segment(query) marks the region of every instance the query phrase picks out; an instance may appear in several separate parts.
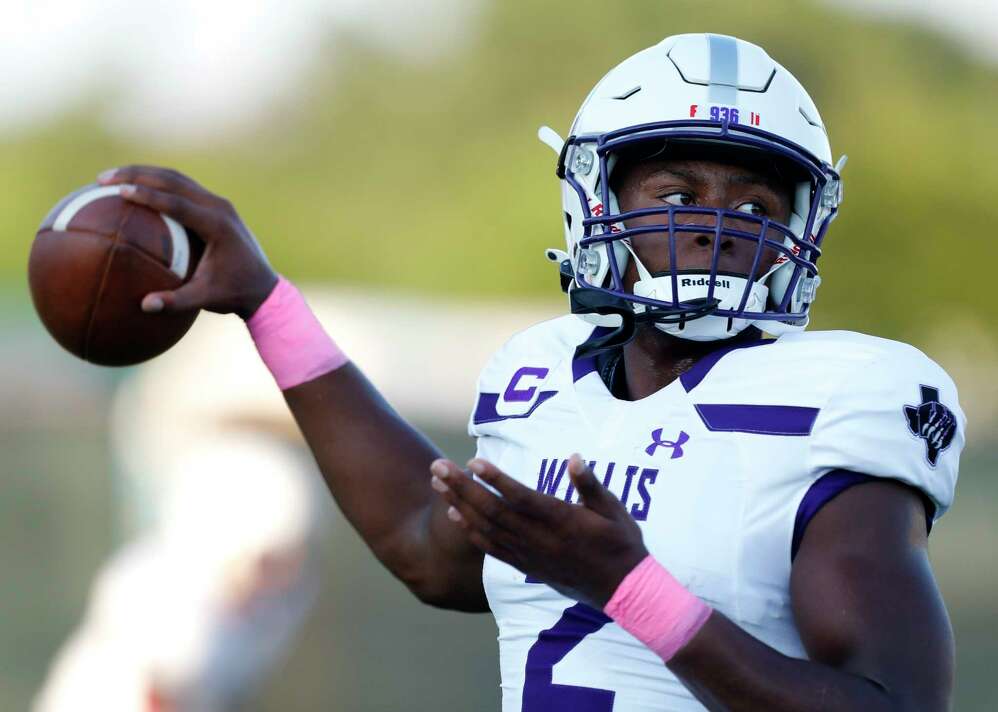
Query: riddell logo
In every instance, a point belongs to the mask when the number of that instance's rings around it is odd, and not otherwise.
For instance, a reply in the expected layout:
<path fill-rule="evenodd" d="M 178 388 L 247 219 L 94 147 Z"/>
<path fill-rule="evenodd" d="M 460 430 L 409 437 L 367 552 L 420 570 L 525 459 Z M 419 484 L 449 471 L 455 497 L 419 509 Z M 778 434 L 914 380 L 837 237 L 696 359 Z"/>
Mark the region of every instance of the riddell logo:
<path fill-rule="evenodd" d="M 680 278 L 680 286 L 684 287 L 697 286 L 709 286 L 711 280 L 706 277 L 701 277 L 697 278 Z M 715 279 L 712 284 L 716 287 L 730 288 L 731 286 L 730 281 L 726 279 Z"/>

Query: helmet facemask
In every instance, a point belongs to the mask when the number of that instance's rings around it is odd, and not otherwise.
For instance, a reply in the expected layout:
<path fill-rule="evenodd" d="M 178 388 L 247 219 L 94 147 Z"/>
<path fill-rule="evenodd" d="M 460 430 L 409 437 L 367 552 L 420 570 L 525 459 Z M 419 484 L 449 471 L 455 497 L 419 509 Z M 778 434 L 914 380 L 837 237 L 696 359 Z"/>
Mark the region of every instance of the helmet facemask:
<path fill-rule="evenodd" d="M 838 176 L 795 147 L 781 146 L 779 137 L 725 122 L 696 121 L 634 127 L 599 136 L 570 138 L 562 152 L 564 182 L 578 197 L 581 230 L 569 224 L 575 216 L 568 214 L 574 289 L 594 289 L 629 304 L 638 321 L 652 322 L 662 331 L 681 338 L 704 341 L 731 338 L 751 325 L 773 334 L 805 328 L 818 281 L 817 268 L 821 239 L 836 211 L 827 198 L 833 179 L 838 199 Z M 709 155 L 750 152 L 781 167 L 791 187 L 791 218 L 786 222 L 727 209 L 668 205 L 621 211 L 611 178 L 622 153 L 651 145 L 644 159 L 673 158 L 677 148 L 682 147 L 681 157 L 695 157 L 698 149 Z M 649 233 L 659 234 L 668 242 L 669 268 L 654 274 L 636 255 L 633 240 Z M 686 269 L 677 258 L 677 241 L 693 239 L 698 235 L 711 235 L 713 249 L 709 265 Z M 721 245 L 731 240 L 752 242 L 753 260 L 745 273 L 732 272 L 722 265 Z M 638 279 L 629 290 L 623 277 L 629 263 L 634 265 Z M 609 316 L 589 320 L 609 326 Z M 646 224 L 626 226 L 641 217 Z"/>

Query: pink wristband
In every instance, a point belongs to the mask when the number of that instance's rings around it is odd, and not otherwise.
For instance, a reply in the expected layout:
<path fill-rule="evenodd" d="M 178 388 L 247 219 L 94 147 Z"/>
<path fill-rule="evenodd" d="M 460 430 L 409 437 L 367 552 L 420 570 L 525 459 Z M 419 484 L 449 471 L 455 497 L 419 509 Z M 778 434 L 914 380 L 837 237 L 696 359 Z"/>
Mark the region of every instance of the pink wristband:
<path fill-rule="evenodd" d="M 685 588 L 661 565 L 649 554 L 622 581 L 605 607 L 603 611 L 619 625 L 647 646 L 667 662 L 697 633 L 711 615 L 713 609 Z"/>
<path fill-rule="evenodd" d="M 282 391 L 314 379 L 346 364 L 349 360 L 325 331 L 308 306 L 300 292 L 281 275 L 277 284 L 271 293 L 246 323 L 260 356 Z"/>

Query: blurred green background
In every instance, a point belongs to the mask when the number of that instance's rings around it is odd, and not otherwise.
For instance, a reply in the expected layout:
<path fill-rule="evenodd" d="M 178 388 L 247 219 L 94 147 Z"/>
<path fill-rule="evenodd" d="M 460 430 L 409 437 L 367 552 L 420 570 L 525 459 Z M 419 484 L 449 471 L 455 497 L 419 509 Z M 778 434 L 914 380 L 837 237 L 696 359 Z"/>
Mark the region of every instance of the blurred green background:
<path fill-rule="evenodd" d="M 102 107 L 119 100 L 119 89 L 98 87 L 77 103 L 0 135 L 0 363 L 3 369 L 2 432 L 4 497 L 0 498 L 0 710 L 25 710 L 53 653 L 78 620 L 92 572 L 117 544 L 106 422 L 109 399 L 121 374 L 80 365 L 58 352 L 36 323 L 26 291 L 25 267 L 33 231 L 54 201 L 110 166 L 139 162 L 176 166 L 234 202 L 279 269 L 295 281 L 355 286 L 404 298 L 415 292 L 466 301 L 514 296 L 562 309 L 555 272 L 540 253 L 562 242 L 553 154 L 533 137 L 542 123 L 564 132 L 591 84 L 622 58 L 671 34 L 696 30 L 733 34 L 761 45 L 806 85 L 823 114 L 836 154 L 849 153 L 843 210 L 828 239 L 814 329 L 850 329 L 913 342 L 954 375 L 971 422 L 956 504 L 930 537 L 933 560 L 959 642 L 957 710 L 998 710 L 998 571 L 996 511 L 998 312 L 987 271 L 998 254 L 998 154 L 993 134 L 998 110 L 998 66 L 926 26 L 853 14 L 828 3 L 768 0 L 746 3 L 491 0 L 481 5 L 451 47 L 420 58 L 393 52 L 355 32 L 331 25 L 304 80 L 250 122 L 204 139 L 162 141 L 116 130 L 99 119 Z M 337 522 L 329 548 L 330 581 L 297 648 L 273 676 L 255 710 L 498 710 L 497 656 L 492 618 L 443 613 L 421 607 L 380 569 L 345 524 Z M 454 457 L 466 457 L 474 447 L 460 432 L 436 432 L 433 423 L 422 423 Z"/>

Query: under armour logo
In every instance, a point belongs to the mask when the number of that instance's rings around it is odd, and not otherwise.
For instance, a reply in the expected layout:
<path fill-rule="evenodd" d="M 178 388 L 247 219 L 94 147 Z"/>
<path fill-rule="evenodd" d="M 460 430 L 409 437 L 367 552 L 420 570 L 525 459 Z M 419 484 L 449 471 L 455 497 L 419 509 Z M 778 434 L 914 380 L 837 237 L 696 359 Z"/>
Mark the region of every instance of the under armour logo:
<path fill-rule="evenodd" d="M 684 453 L 682 447 L 689 439 L 689 435 L 681 430 L 678 437 L 675 441 L 665 440 L 662 438 L 663 428 L 656 428 L 651 434 L 653 442 L 645 448 L 645 452 L 652 457 L 658 447 L 668 447 L 673 449 L 672 454 L 670 459 L 676 459 L 683 456 Z"/>
<path fill-rule="evenodd" d="M 937 388 L 920 385 L 922 403 L 918 406 L 905 405 L 903 409 L 906 416 L 909 429 L 912 434 L 926 442 L 926 458 L 930 466 L 935 467 L 940 453 L 949 447 L 956 432 L 957 422 L 953 412 L 939 401 L 939 392 Z"/>

